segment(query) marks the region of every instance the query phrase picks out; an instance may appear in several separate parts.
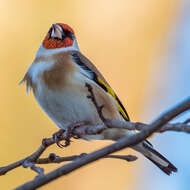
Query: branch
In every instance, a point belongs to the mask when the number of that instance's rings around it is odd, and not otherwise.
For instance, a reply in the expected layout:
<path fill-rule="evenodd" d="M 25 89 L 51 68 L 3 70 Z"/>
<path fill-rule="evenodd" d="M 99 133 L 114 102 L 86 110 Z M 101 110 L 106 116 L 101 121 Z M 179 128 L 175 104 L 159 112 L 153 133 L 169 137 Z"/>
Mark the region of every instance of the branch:
<path fill-rule="evenodd" d="M 24 164 L 25 162 L 30 163 L 28 162 L 32 163 L 36 163 L 35 162 L 42 154 L 48 147 L 58 142 L 55 139 L 53 134 L 53 137 L 49 138 L 45 138 L 42 140 L 42 144 L 40 146 L 34 153 L 29 156 L 28 156 L 25 158 L 11 164 L 3 167 L 0 167 L 0 175 L 4 175 L 8 172 L 20 166 L 26 167 L 30 167 L 32 169 L 29 164 L 23 165 Z M 62 140 L 66 140 L 67 138 L 68 137 L 63 134 L 64 135 L 60 136 L 58 140 L 60 141 Z M 33 170 L 35 171 L 34 168 Z M 76 125 L 78 125 L 77 123 Z"/>
<path fill-rule="evenodd" d="M 11 170 L 12 170 L 20 166 L 28 167 L 26 166 L 28 165 L 22 165 L 26 162 L 29 163 L 29 162 L 31 163 L 35 163 L 35 162 L 42 154 L 48 147 L 56 143 L 57 143 L 57 142 L 54 137 L 54 134 L 53 137 L 49 138 L 45 138 L 42 140 L 42 144 L 40 146 L 34 153 L 29 156 L 28 156 L 25 158 L 11 164 L 7 166 L 1 167 L 0 168 L 0 175 L 4 175 L 5 174 Z M 68 139 L 67 138 L 64 134 L 63 135 L 59 137 L 59 141 L 64 140 Z M 76 125 L 78 125 L 77 123 Z M 27 166 L 29 167 L 29 165 Z"/>
<path fill-rule="evenodd" d="M 48 158 L 40 158 L 37 160 L 36 160 L 35 164 L 43 164 L 60 163 L 70 161 L 75 161 L 73 160 L 79 159 L 87 155 L 86 153 L 83 153 L 79 155 L 75 155 L 66 157 L 61 157 L 56 155 L 52 153 L 51 153 Z M 132 155 L 108 155 L 103 158 L 112 158 L 124 160 L 129 162 L 137 160 L 137 157 Z"/>
<path fill-rule="evenodd" d="M 85 127 L 87 126 L 82 126 L 77 128 L 73 131 L 74 135 L 79 136 L 83 134 L 93 135 L 94 134 L 98 134 L 100 133 L 108 127 L 111 128 L 119 128 L 123 129 L 134 130 L 135 129 L 140 131 L 147 128 L 150 128 L 150 125 L 138 122 L 119 121 L 117 120 L 106 119 L 105 123 L 107 124 L 102 123 L 100 124 L 95 126 L 91 126 Z M 39 164 L 38 161 L 40 162 L 43 160 L 39 160 L 36 158 L 39 158 L 44 151 L 50 146 L 55 143 L 53 138 L 46 138 L 48 139 L 44 139 L 42 145 L 38 148 L 39 149 L 30 156 L 13 163 L 7 166 L 1 167 L 0 168 L 0 175 L 3 175 L 12 170 L 18 167 L 23 165 L 23 164 L 26 160 L 30 160 L 31 162 Z M 186 121 L 183 123 L 166 124 L 157 131 L 154 132 L 158 132 L 162 133 L 168 131 L 174 131 L 190 133 L 190 126 Z M 68 157 L 62 157 L 63 161 L 69 161 L 74 160 L 69 157 L 73 158 L 73 156 L 72 156 Z M 47 157 L 45 162 L 52 163 L 56 163 L 54 162 L 47 161 Z M 63 136 L 60 140 L 60 141 L 65 139 Z M 36 159 L 36 162 L 33 161 Z M 60 157 L 58 160 L 61 159 Z"/>
<path fill-rule="evenodd" d="M 35 164 L 27 160 L 23 163 L 23 167 L 25 168 L 29 168 L 27 167 L 31 168 L 31 170 L 35 171 L 39 176 L 43 176 L 44 174 L 44 169 L 36 166 Z"/>
<path fill-rule="evenodd" d="M 142 131 L 129 137 L 120 139 L 115 143 L 111 145 L 105 147 L 99 150 L 93 152 L 84 156 L 84 157 L 80 159 L 76 159 L 76 160 L 57 169 L 43 176 L 40 176 L 31 181 L 26 183 L 19 187 L 15 189 L 17 190 L 24 190 L 35 189 L 42 186 L 43 185 L 48 183 L 55 179 L 56 179 L 64 175 L 68 174 L 77 169 L 88 164 L 106 156 L 110 154 L 125 148 L 127 147 L 134 146 L 148 137 L 153 133 L 160 130 L 162 126 L 163 126 L 178 115 L 190 109 L 190 98 L 188 98 L 188 99 L 162 115 L 151 124 L 150 123 L 149 127 L 145 127 Z"/>
<path fill-rule="evenodd" d="M 0 167 L 0 175 L 4 175 L 5 174 L 11 170 L 12 170 L 24 164 L 25 161 L 33 162 L 35 160 L 45 151 L 46 148 L 47 147 L 42 144 L 32 155 L 20 160 L 9 165 L 8 166 Z"/>
<path fill-rule="evenodd" d="M 35 163 L 38 164 L 45 164 L 56 163 L 60 163 L 70 161 L 72 161 L 83 156 L 83 154 L 79 155 L 75 155 L 66 157 L 62 157 L 58 156 L 53 153 L 51 153 L 48 158 L 41 158 L 37 159 Z"/>
<path fill-rule="evenodd" d="M 38 162 L 58 163 L 64 161 L 71 161 L 80 156 L 77 155 L 68 157 L 57 158 L 57 161 L 53 161 L 53 159 L 49 158 L 45 158 L 45 160 L 39 158 L 46 149 L 50 146 L 56 143 L 54 136 L 50 138 L 46 138 L 42 140 L 42 143 L 38 149 L 32 154 L 23 159 L 20 160 L 3 167 L 0 167 L 0 176 L 3 175 L 4 175 L 8 172 L 18 167 L 22 166 L 26 168 L 26 167 L 30 167 L 32 170 L 36 171 L 40 169 L 41 168 L 34 170 L 34 165 L 30 164 L 24 165 L 25 162 L 30 163 L 41 164 L 43 164 Z M 73 131 L 73 135 L 76 136 L 80 136 L 84 134 L 92 135 L 101 133 L 105 128 L 106 130 L 106 127 L 103 123 L 95 126 L 85 126 L 81 125 L 81 126 L 74 129 Z M 66 136 L 62 135 L 61 137 L 60 135 L 59 141 L 65 140 L 66 138 Z M 58 130 L 57 134 L 59 132 Z M 78 125 L 77 123 L 76 125 Z M 45 164 L 47 163 L 43 163 Z M 38 171 L 37 173 L 39 173 Z"/>
<path fill-rule="evenodd" d="M 161 133 L 168 131 L 174 131 L 183 132 L 190 133 L 190 125 L 183 123 L 175 123 L 173 124 L 167 124 L 162 127 L 159 131 Z"/>
<path fill-rule="evenodd" d="M 104 107 L 104 105 L 101 105 L 99 106 L 96 100 L 95 96 L 93 92 L 92 86 L 90 84 L 86 83 L 85 85 L 90 93 L 91 94 L 86 97 L 92 100 L 90 101 L 94 102 L 93 103 L 95 107 L 96 108 L 100 118 L 103 122 L 106 120 L 104 116 L 103 117 L 103 112 L 102 111 Z"/>
<path fill-rule="evenodd" d="M 142 130 L 150 127 L 150 125 L 144 123 L 136 122 L 122 121 L 116 120 L 106 119 L 105 123 L 107 127 L 112 128 L 119 128 L 123 129 L 132 130 L 136 129 L 136 130 L 140 131 Z M 159 130 L 155 131 L 156 132 L 162 133 L 168 131 L 172 131 L 183 132 L 190 133 L 190 125 L 185 122 L 181 123 L 168 123 L 162 126 Z"/>

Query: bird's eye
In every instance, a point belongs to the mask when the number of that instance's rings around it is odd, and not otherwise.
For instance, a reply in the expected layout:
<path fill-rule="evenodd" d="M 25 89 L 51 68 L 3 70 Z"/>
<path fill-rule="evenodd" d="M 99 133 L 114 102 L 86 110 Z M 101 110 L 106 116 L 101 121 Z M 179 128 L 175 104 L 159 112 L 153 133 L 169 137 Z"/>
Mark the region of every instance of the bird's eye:
<path fill-rule="evenodd" d="M 63 39 L 66 35 L 64 31 L 62 31 L 62 37 Z"/>
<path fill-rule="evenodd" d="M 52 31 L 52 27 L 51 27 L 48 32 L 51 36 Z"/>

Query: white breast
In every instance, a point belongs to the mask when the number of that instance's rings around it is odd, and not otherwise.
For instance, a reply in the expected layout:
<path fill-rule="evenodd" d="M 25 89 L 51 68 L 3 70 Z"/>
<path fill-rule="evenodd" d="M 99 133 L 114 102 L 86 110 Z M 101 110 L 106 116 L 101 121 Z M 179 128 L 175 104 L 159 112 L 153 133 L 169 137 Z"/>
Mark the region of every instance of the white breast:
<path fill-rule="evenodd" d="M 73 79 L 69 85 L 68 83 L 68 87 L 65 87 L 64 90 L 56 91 L 50 89 L 46 86 L 42 80 L 38 79 L 35 92 L 34 93 L 36 99 L 40 105 L 43 109 L 54 122 L 61 128 L 63 128 L 67 126 L 72 123 L 82 121 L 87 121 L 91 123 L 92 124 L 96 124 L 101 122 L 94 106 L 90 99 L 86 98 L 89 93 L 86 87 L 85 86 L 85 82 L 82 80 L 88 80 L 87 78 L 82 75 L 79 73 L 76 74 L 74 74 L 71 78 Z M 80 78 L 84 77 L 84 79 Z"/>

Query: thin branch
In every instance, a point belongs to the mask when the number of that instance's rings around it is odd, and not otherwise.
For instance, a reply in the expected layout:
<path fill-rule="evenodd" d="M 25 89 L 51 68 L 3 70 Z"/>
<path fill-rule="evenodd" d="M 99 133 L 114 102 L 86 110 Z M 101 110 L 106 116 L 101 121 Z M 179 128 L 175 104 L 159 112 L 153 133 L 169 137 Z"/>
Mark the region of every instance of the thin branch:
<path fill-rule="evenodd" d="M 35 163 L 38 164 L 43 164 L 58 163 L 66 162 L 68 161 L 72 161 L 78 158 L 79 156 L 80 158 L 80 155 L 76 155 L 64 157 L 62 157 L 55 155 L 56 156 L 52 159 L 49 158 L 51 157 L 45 158 L 39 158 L 38 161 L 37 159 Z"/>
<path fill-rule="evenodd" d="M 106 125 L 103 123 L 100 124 L 96 126 L 81 126 L 74 129 L 73 133 L 77 136 L 81 136 L 85 134 L 89 134 L 90 135 L 94 134 L 98 134 L 108 127 L 113 128 L 119 128 L 131 130 L 137 129 L 135 130 L 142 130 L 150 127 L 149 125 L 142 123 L 138 122 L 134 122 L 120 121 L 116 120 L 106 119 L 105 121 Z M 0 168 L 0 175 L 4 175 L 5 174 L 9 171 L 14 169 L 20 166 L 27 160 L 32 162 L 41 156 L 41 155 L 45 150 L 46 148 L 55 143 L 54 139 L 52 138 L 47 138 L 49 139 L 44 139 L 42 145 L 38 148 L 39 149 L 32 154 L 32 155 L 13 163 L 7 166 L 1 167 Z M 190 126 L 189 124 L 185 124 L 189 122 L 190 121 L 188 120 L 183 123 L 166 124 L 158 131 L 157 132 L 174 131 L 179 131 L 183 132 L 190 133 Z M 63 136 L 58 140 L 65 140 L 65 136 Z"/>
<path fill-rule="evenodd" d="M 56 143 L 54 137 L 50 137 L 52 138 L 46 138 L 42 140 L 42 144 L 31 156 L 27 156 L 27 157 L 11 164 L 3 167 L 0 167 L 0 176 L 3 175 L 12 170 L 23 165 L 25 161 L 39 164 L 38 162 L 40 162 L 57 163 L 57 161 L 54 162 L 49 160 L 49 158 L 46 158 L 45 161 L 39 159 L 39 158 L 46 149 L 50 146 Z M 81 126 L 74 129 L 73 134 L 75 136 L 81 136 L 85 134 L 92 135 L 101 133 L 103 130 L 107 128 L 102 122 L 101 124 L 94 126 Z M 76 156 L 74 156 L 69 157 L 57 158 L 57 160 L 61 162 L 61 160 L 69 161 L 73 160 Z M 64 140 L 65 140 L 66 137 L 64 135 L 59 138 L 59 141 Z M 47 163 L 43 163 L 45 164 Z M 47 161 L 48 160 L 50 161 Z"/>
<path fill-rule="evenodd" d="M 150 125 L 138 122 L 134 122 L 122 121 L 116 120 L 106 119 L 105 124 L 110 128 L 119 128 L 123 129 L 132 130 L 136 129 L 136 130 L 140 131 L 142 130 L 150 127 Z M 172 131 L 183 132 L 190 133 L 190 124 L 182 123 L 168 123 L 163 126 L 157 131 L 155 132 L 159 132 L 162 133 L 168 131 Z"/>
<path fill-rule="evenodd" d="M 35 164 L 27 160 L 23 163 L 23 167 L 25 168 L 29 168 L 28 167 L 32 170 L 38 174 L 38 176 L 43 176 L 44 174 L 44 169 L 36 166 Z"/>
<path fill-rule="evenodd" d="M 161 133 L 168 131 L 172 131 L 183 132 L 190 133 L 190 125 L 189 124 L 179 123 L 176 123 L 172 124 L 168 124 L 163 126 L 159 131 Z"/>
<path fill-rule="evenodd" d="M 49 139 L 48 143 L 50 144 L 47 147 L 42 144 L 31 156 L 28 156 L 25 158 L 11 164 L 3 167 L 0 167 L 0 175 L 4 175 L 8 172 L 18 167 L 23 165 L 26 160 L 32 162 L 33 162 L 38 158 L 39 158 L 41 154 L 45 151 L 46 148 L 52 144 L 54 143 L 50 141 L 52 140 Z"/>
<path fill-rule="evenodd" d="M 147 128 L 150 128 L 150 125 L 138 122 L 134 122 L 120 121 L 116 120 L 106 119 L 106 122 L 105 120 L 106 125 L 103 123 L 100 124 L 95 126 L 82 126 L 77 128 L 73 131 L 74 135 L 76 135 L 81 136 L 85 134 L 92 135 L 101 133 L 101 132 L 107 128 L 107 126 L 111 128 L 118 128 L 132 130 L 137 129 L 135 130 L 140 130 L 140 131 Z M 54 138 L 46 138 L 48 139 L 44 139 L 42 144 L 35 153 L 32 154 L 33 156 L 22 159 L 7 166 L 1 167 L 0 168 L 0 175 L 3 175 L 12 170 L 20 166 L 24 163 L 24 161 L 28 159 L 32 161 L 36 159 L 37 157 L 39 158 L 46 148 L 55 143 L 53 139 Z M 160 130 L 154 132 L 159 132 L 174 131 L 190 133 L 190 126 L 189 124 L 179 123 L 171 123 L 173 124 L 168 123 L 170 124 L 165 124 L 164 126 L 160 128 Z M 64 137 L 63 136 L 61 140 L 59 141 L 64 140 Z M 67 160 L 67 156 L 65 159 Z"/>
<path fill-rule="evenodd" d="M 64 157 L 62 157 L 58 156 L 54 154 L 53 153 L 54 157 L 53 159 L 50 159 L 50 155 L 48 158 L 40 158 L 34 162 L 36 163 L 34 164 L 44 164 L 59 163 L 70 161 L 71 161 L 82 158 L 83 157 L 87 155 L 86 153 L 82 153 L 81 155 L 76 155 Z M 112 158 L 124 160 L 129 162 L 137 160 L 137 157 L 133 155 L 108 155 L 103 158 Z"/>
<path fill-rule="evenodd" d="M 190 98 L 186 99 L 188 100 L 183 101 L 183 102 L 172 109 L 168 111 L 162 115 L 146 128 L 144 129 L 140 132 L 130 136 L 130 137 L 120 139 L 115 143 L 111 145 L 105 147 L 99 150 L 93 152 L 85 156 L 81 159 L 78 159 L 55 170 L 43 176 L 44 177 L 40 176 L 31 181 L 30 181 L 19 187 L 15 189 L 18 190 L 26 190 L 35 189 L 52 181 L 64 175 L 66 175 L 79 168 L 106 156 L 110 154 L 120 150 L 127 147 L 133 146 L 137 144 L 148 137 L 153 133 L 160 130 L 163 125 L 164 125 L 174 118 L 178 115 L 190 109 Z"/>
<path fill-rule="evenodd" d="M 48 147 L 56 143 L 58 143 L 56 142 L 54 137 L 50 137 L 52 138 L 45 138 L 42 140 L 42 144 L 40 146 L 34 153 L 29 156 L 28 156 L 25 158 L 11 164 L 3 167 L 0 167 L 0 175 L 4 175 L 8 172 L 18 167 L 23 165 L 25 161 L 29 162 L 34 163 L 42 154 Z M 60 135 L 59 141 L 64 140 L 67 138 L 66 136 L 62 135 L 61 137 Z"/>
<path fill-rule="evenodd" d="M 190 118 L 188 119 L 183 123 L 186 124 L 190 123 Z"/>
<path fill-rule="evenodd" d="M 93 103 L 99 115 L 100 119 L 104 122 L 106 120 L 104 116 L 102 111 L 104 107 L 104 105 L 101 105 L 99 106 L 96 100 L 93 90 L 92 86 L 90 84 L 86 83 L 85 85 L 87 88 L 90 94 L 90 95 L 87 96 L 87 98 L 91 99 L 91 100 Z"/>
<path fill-rule="evenodd" d="M 112 158 L 124 160 L 128 162 L 134 161 L 138 159 L 136 156 L 132 155 L 108 155 L 103 158 Z"/>

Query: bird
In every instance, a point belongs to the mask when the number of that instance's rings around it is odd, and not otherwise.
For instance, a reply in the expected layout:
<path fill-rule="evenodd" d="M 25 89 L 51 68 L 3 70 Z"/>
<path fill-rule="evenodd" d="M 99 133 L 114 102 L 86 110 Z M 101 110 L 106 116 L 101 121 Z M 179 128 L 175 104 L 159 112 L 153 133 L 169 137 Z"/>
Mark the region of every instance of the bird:
<path fill-rule="evenodd" d="M 60 129 L 67 129 L 72 123 L 85 121 L 88 125 L 99 125 L 102 121 L 98 113 L 96 108 L 91 100 L 87 98 L 89 92 L 85 85 L 88 84 L 92 87 L 94 94 L 99 105 L 104 105 L 102 112 L 105 118 L 109 118 L 122 121 L 130 121 L 128 114 L 123 105 L 114 91 L 93 63 L 86 57 L 82 54 L 78 46 L 77 39 L 73 29 L 69 25 L 62 23 L 56 23 L 51 26 L 40 46 L 32 63 L 21 82 L 26 84 L 26 91 L 32 90 L 35 98 L 41 107 Z M 139 152 L 147 158 L 166 174 L 169 175 L 173 172 L 177 172 L 177 168 L 161 154 L 153 148 L 152 144 L 146 140 L 130 148 L 132 148 Z M 109 128 L 104 130 L 99 134 L 93 135 L 84 135 L 80 138 L 87 140 L 111 140 L 116 141 L 121 138 L 130 136 L 136 133 L 136 131 L 123 129 L 114 129 Z"/>

